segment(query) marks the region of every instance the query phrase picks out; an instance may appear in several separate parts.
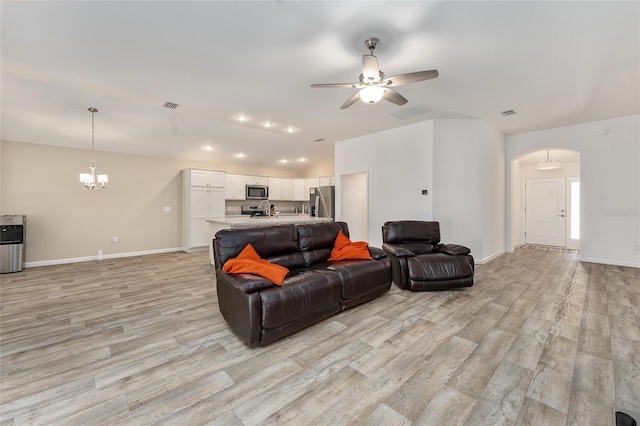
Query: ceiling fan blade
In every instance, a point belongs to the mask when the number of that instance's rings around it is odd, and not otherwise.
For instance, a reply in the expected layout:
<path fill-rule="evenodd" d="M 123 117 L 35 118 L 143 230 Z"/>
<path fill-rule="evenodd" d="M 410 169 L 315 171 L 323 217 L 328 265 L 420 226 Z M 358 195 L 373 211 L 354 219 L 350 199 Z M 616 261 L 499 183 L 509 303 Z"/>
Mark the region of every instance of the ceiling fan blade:
<path fill-rule="evenodd" d="M 380 80 L 380 73 L 378 63 L 376 56 L 372 55 L 363 55 L 362 62 L 362 73 L 364 82 L 376 82 Z"/>
<path fill-rule="evenodd" d="M 408 101 L 406 98 L 394 90 L 387 87 L 385 87 L 383 97 L 386 100 L 398 105 L 403 105 L 407 103 Z"/>
<path fill-rule="evenodd" d="M 360 100 L 360 92 L 358 92 L 355 94 L 346 101 L 340 108 L 341 109 L 345 109 L 349 107 L 355 103 L 359 100 Z"/>
<path fill-rule="evenodd" d="M 354 88 L 359 85 L 352 83 L 337 83 L 333 84 L 311 84 L 312 89 L 313 88 Z"/>
<path fill-rule="evenodd" d="M 410 84 L 438 77 L 439 74 L 437 70 L 430 70 L 428 71 L 423 71 L 401 74 L 389 77 L 384 80 L 387 86 L 398 86 Z"/>

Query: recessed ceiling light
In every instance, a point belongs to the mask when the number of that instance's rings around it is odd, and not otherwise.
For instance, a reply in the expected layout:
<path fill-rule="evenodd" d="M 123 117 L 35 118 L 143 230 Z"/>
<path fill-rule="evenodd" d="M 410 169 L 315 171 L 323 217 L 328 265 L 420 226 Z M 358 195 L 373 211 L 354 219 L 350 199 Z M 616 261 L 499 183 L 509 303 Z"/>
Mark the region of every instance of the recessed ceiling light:
<path fill-rule="evenodd" d="M 240 115 L 236 117 L 238 121 L 242 122 L 247 121 L 248 121 L 249 117 L 248 117 L 244 115 Z"/>
<path fill-rule="evenodd" d="M 264 123 L 264 127 L 267 127 L 268 128 L 273 126 L 273 123 L 272 122 L 268 122 L 268 121 Z"/>
<path fill-rule="evenodd" d="M 289 127 L 285 130 L 289 133 L 293 133 L 295 130 L 294 128 L 290 127 Z"/>
<path fill-rule="evenodd" d="M 298 161 L 303 162 L 307 161 L 308 160 L 304 157 L 302 157 L 298 159 Z"/>
<path fill-rule="evenodd" d="M 278 161 L 281 163 L 286 163 L 289 161 L 286 159 L 282 159 Z"/>
<path fill-rule="evenodd" d="M 213 149 L 214 148 L 210 145 L 206 145 L 204 148 L 204 150 L 208 151 L 212 151 Z"/>
<path fill-rule="evenodd" d="M 234 155 L 237 156 L 235 157 L 242 158 L 246 157 L 246 154 L 241 152 Z"/>

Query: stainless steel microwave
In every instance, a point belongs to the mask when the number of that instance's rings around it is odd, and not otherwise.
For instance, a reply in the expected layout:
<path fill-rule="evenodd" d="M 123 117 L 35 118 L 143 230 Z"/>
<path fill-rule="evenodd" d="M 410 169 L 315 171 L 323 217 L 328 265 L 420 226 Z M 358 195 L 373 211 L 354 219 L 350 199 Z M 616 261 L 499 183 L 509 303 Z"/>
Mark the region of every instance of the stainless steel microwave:
<path fill-rule="evenodd" d="M 269 190 L 268 186 L 264 185 L 246 185 L 246 200 L 268 200 L 269 194 Z"/>

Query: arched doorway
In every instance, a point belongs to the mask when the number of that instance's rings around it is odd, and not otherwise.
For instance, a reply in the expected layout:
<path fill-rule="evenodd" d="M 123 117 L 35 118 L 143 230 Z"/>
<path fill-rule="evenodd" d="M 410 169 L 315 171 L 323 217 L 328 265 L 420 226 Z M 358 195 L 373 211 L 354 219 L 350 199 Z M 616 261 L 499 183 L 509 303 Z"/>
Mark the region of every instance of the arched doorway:
<path fill-rule="evenodd" d="M 579 250 L 580 231 L 580 153 L 572 150 L 549 148 L 523 154 L 511 160 L 511 239 L 512 247 L 530 244 L 553 246 Z M 553 169 L 540 169 L 539 164 L 547 160 L 547 149 L 551 158 L 560 167 Z"/>

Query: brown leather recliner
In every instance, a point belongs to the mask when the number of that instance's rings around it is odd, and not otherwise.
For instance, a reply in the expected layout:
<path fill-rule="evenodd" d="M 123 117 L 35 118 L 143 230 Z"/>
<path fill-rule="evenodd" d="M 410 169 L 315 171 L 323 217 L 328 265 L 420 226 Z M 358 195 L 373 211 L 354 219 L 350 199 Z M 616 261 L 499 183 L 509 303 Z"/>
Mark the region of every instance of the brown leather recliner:
<path fill-rule="evenodd" d="M 474 260 L 468 248 L 457 244 L 441 244 L 439 222 L 417 221 L 394 221 L 385 223 L 382 228 L 383 240 L 382 248 L 388 252 L 391 262 L 393 282 L 401 288 L 413 291 L 454 289 L 473 286 Z"/>

